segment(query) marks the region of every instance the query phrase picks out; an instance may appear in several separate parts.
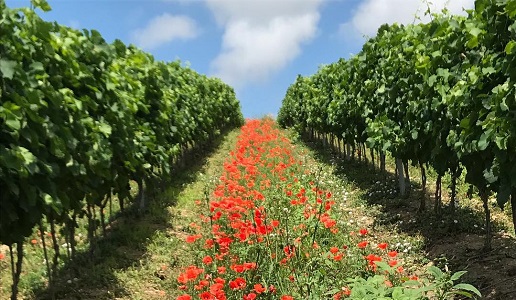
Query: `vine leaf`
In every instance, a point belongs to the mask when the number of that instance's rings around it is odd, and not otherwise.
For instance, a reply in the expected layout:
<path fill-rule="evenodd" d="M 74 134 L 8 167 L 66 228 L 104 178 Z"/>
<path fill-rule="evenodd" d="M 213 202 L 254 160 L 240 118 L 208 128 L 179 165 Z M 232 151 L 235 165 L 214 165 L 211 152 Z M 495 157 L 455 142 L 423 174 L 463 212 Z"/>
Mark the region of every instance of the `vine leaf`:
<path fill-rule="evenodd" d="M 15 67 L 17 66 L 17 62 L 15 61 L 8 60 L 4 59 L 0 59 L 0 72 L 2 73 L 2 77 L 5 78 L 9 79 L 13 79 L 15 71 Z"/>

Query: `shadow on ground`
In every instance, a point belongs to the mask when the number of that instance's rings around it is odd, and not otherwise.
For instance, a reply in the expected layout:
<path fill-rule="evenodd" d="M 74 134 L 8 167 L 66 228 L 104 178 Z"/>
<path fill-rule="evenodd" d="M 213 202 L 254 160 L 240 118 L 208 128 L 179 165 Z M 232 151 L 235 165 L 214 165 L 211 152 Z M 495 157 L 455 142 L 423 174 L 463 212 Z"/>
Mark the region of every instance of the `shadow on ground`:
<path fill-rule="evenodd" d="M 75 259 L 61 268 L 56 277 L 54 285 L 43 289 L 34 289 L 35 299 L 114 299 L 129 297 L 129 293 L 117 279 L 116 272 L 122 272 L 134 266 L 139 266 L 146 255 L 147 248 L 152 236 L 158 232 L 164 232 L 171 227 L 172 214 L 167 208 L 177 203 L 177 197 L 186 185 L 195 181 L 205 165 L 207 160 L 224 141 L 228 134 L 223 134 L 202 151 L 194 151 L 187 161 L 186 166 L 176 173 L 167 184 L 164 192 L 151 199 L 147 211 L 141 215 L 134 206 L 119 214 L 109 226 L 106 236 L 99 238 L 92 254 L 89 249 L 77 253 Z M 157 294 L 155 298 L 161 298 Z"/>
<path fill-rule="evenodd" d="M 379 208 L 379 213 L 375 217 L 374 226 L 386 226 L 410 235 L 419 235 L 424 237 L 426 256 L 438 265 L 448 264 L 453 271 L 464 270 L 468 271 L 463 280 L 476 286 L 481 292 L 484 299 L 516 299 L 516 239 L 507 233 L 508 228 L 493 215 L 493 230 L 492 251 L 486 252 L 483 249 L 485 237 L 484 232 L 484 217 L 483 212 L 468 207 L 458 206 L 453 214 L 449 207 L 444 207 L 440 215 L 433 212 L 433 194 L 429 191 L 425 196 L 427 209 L 423 212 L 418 212 L 420 200 L 423 195 L 418 179 L 411 178 L 412 189 L 408 198 L 404 199 L 398 196 L 397 186 L 395 176 L 392 172 L 383 173 L 364 162 L 350 161 L 340 158 L 337 152 L 332 152 L 320 142 L 302 141 L 306 146 L 314 150 L 316 157 L 320 162 L 335 166 L 335 174 L 346 181 L 351 182 L 362 191 L 361 198 L 369 205 Z M 443 197 L 445 187 L 443 184 Z"/>

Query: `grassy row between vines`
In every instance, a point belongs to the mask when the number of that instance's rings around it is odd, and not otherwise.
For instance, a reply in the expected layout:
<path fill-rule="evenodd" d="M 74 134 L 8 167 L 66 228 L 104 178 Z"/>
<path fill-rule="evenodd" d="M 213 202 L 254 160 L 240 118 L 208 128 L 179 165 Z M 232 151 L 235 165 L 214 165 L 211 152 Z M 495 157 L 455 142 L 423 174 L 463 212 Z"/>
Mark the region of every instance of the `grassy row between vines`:
<path fill-rule="evenodd" d="M 283 132 L 272 127 L 269 121 L 260 122 L 249 122 L 245 125 L 236 148 L 230 153 L 222 175 L 213 195 L 206 203 L 198 202 L 205 207 L 197 222 L 189 226 L 195 231 L 185 239 L 195 257 L 194 263 L 183 267 L 178 279 L 178 289 L 183 292 L 177 299 L 362 299 L 451 299 L 454 292 L 477 292 L 471 285 L 454 285 L 464 273 L 452 273 L 445 264 L 443 274 L 423 252 L 424 238 L 420 235 L 413 236 L 375 225 L 376 208 L 368 205 L 359 186 L 345 177 L 338 176 L 334 165 L 318 162 L 307 148 L 291 142 Z"/>
<path fill-rule="evenodd" d="M 196 201 L 212 197 L 213 190 L 220 181 L 224 163 L 228 158 L 228 154 L 235 146 L 238 130 L 234 130 L 223 139 L 216 150 L 206 159 L 196 159 L 162 194 L 158 195 L 159 201 L 153 201 L 147 214 L 140 217 L 134 214 L 127 213 L 113 222 L 105 239 L 99 241 L 97 249 L 92 259 L 85 248 L 77 261 L 60 268 L 58 284 L 52 288 L 57 299 L 152 299 L 174 299 L 183 293 L 178 277 L 184 268 L 199 262 L 200 251 L 185 243 L 186 237 L 195 233 L 195 228 L 190 227 L 192 222 L 199 222 L 199 215 L 205 212 L 205 208 Z M 421 277 L 428 266 L 435 265 L 451 272 L 471 268 L 459 259 L 434 252 L 430 248 L 449 237 L 467 234 L 480 234 L 482 224 L 481 215 L 476 216 L 474 211 L 457 210 L 457 218 L 468 218 L 471 222 L 462 222 L 459 228 L 454 227 L 453 219 L 436 220 L 435 224 L 429 224 L 433 218 L 430 213 L 417 218 L 411 218 L 407 210 L 418 209 L 410 203 L 417 202 L 417 189 L 406 199 L 401 199 L 391 192 L 396 188 L 395 183 L 391 183 L 389 175 L 380 174 L 368 165 L 354 161 L 348 162 L 337 157 L 313 142 L 303 142 L 290 135 L 291 139 L 297 142 L 293 146 L 303 163 L 303 174 L 292 174 L 292 176 L 303 176 L 304 172 L 317 174 L 317 179 L 331 194 L 336 203 L 336 221 L 344 228 L 356 232 L 360 229 L 368 229 L 371 240 L 388 243 L 390 250 L 398 251 L 406 271 Z M 51 299 L 51 291 L 46 285 L 43 277 L 44 267 L 39 245 L 33 245 L 25 263 L 28 277 L 22 284 L 22 299 Z M 488 286 L 480 285 L 481 292 L 489 299 L 503 299 L 504 293 L 510 291 L 510 287 Z M 8 257 L 0 261 L 1 270 L 0 299 L 8 296 Z M 508 231 L 510 224 L 505 221 L 503 214 L 495 213 L 495 219 L 501 218 L 497 226 Z M 260 295 L 264 299 L 279 299 L 281 295 Z M 473 279 L 469 273 L 464 276 L 467 282 Z M 330 275 L 325 284 L 334 283 Z"/>

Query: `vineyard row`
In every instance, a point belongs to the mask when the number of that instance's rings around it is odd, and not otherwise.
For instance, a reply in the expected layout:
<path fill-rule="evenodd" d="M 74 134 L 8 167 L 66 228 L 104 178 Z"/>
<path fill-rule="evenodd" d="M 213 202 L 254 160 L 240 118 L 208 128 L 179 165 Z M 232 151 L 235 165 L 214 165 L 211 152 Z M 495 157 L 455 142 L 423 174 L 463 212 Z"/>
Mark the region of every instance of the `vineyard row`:
<path fill-rule="evenodd" d="M 187 149 L 198 149 L 224 131 L 243 124 L 243 117 L 233 89 L 218 79 L 201 75 L 177 62 L 168 63 L 155 60 L 151 55 L 117 40 L 108 44 L 97 31 L 80 30 L 41 20 L 34 9 L 51 10 L 45 0 L 32 0 L 32 8 L 10 9 L 0 0 L 0 244 L 6 244 L 17 256 L 17 263 L 12 265 L 14 298 L 21 271 L 24 239 L 33 233 L 34 227 L 50 226 L 54 243 L 56 225 L 67 235 L 73 250 L 74 232 L 78 218 L 88 217 L 91 233 L 96 229 L 95 211 L 102 212 L 113 194 L 122 202 L 130 197 L 130 181 L 136 181 L 139 188 L 138 207 L 145 208 L 143 187 L 151 189 L 163 178 L 169 177 Z"/>
<path fill-rule="evenodd" d="M 449 172 L 454 183 L 464 170 L 466 182 L 475 187 L 483 202 L 486 216 L 487 248 L 490 248 L 490 214 L 488 200 L 491 194 L 496 193 L 498 205 L 503 208 L 512 198 L 513 218 L 516 216 L 516 0 L 476 0 L 475 9 L 467 11 L 467 16 L 457 16 L 446 13 L 432 14 L 430 23 L 403 26 L 397 24 L 380 26 L 376 36 L 368 40 L 357 55 L 320 68 L 316 74 L 308 77 L 299 76 L 288 89 L 278 116 L 281 126 L 296 128 L 300 133 L 315 132 L 335 135 L 353 148 L 368 147 L 383 154 L 389 151 L 397 160 L 397 170 L 401 179 L 407 162 L 419 166 L 423 175 L 429 166 L 438 173 L 438 188 L 442 177 Z M 403 181 L 400 179 L 400 193 L 404 193 Z M 455 196 L 452 190 L 452 203 Z M 421 205 L 424 210 L 424 198 Z"/>

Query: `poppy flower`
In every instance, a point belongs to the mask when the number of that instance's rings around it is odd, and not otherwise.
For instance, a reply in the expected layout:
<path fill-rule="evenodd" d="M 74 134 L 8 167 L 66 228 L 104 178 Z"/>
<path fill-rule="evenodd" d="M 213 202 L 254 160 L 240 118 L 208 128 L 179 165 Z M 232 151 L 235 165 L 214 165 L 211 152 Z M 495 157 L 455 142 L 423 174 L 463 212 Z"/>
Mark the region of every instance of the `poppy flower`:
<path fill-rule="evenodd" d="M 246 287 L 246 281 L 244 278 L 240 277 L 236 278 L 236 279 L 229 282 L 229 286 L 232 290 L 243 289 Z"/>
<path fill-rule="evenodd" d="M 203 237 L 201 236 L 203 235 L 199 235 L 199 234 L 197 235 L 191 235 L 186 237 L 186 242 L 189 243 L 193 243 L 197 240 Z"/>
<path fill-rule="evenodd" d="M 380 243 L 379 245 L 378 243 L 378 248 L 384 250 L 388 247 L 388 244 L 386 243 Z"/>
<path fill-rule="evenodd" d="M 234 271 L 238 273 L 241 273 L 245 271 L 245 269 L 244 265 L 232 265 L 230 268 Z"/>
<path fill-rule="evenodd" d="M 202 261 L 203 261 L 204 264 L 208 265 L 212 263 L 213 261 L 213 259 L 209 256 L 205 256 Z"/>
<path fill-rule="evenodd" d="M 218 277 L 214 279 L 214 282 L 220 284 L 222 284 L 222 286 L 225 282 L 226 281 L 222 278 Z"/>
<path fill-rule="evenodd" d="M 363 249 L 366 247 L 367 247 L 368 243 L 367 241 L 363 241 L 357 244 L 357 246 L 358 248 Z"/>
<path fill-rule="evenodd" d="M 256 293 L 260 294 L 267 291 L 267 290 L 262 284 L 258 283 L 254 285 L 254 289 L 253 289 Z"/>
<path fill-rule="evenodd" d="M 199 293 L 199 298 L 202 300 L 214 300 L 216 299 L 215 296 L 210 293 L 211 292 L 206 291 L 204 292 L 200 294 Z"/>
<path fill-rule="evenodd" d="M 243 295 L 243 300 L 252 300 L 256 299 L 257 295 L 254 293 L 250 293 L 246 295 Z"/>
<path fill-rule="evenodd" d="M 243 265 L 246 271 L 247 270 L 251 270 L 256 269 L 256 263 L 252 262 L 247 262 L 243 264 Z"/>
<path fill-rule="evenodd" d="M 222 283 L 216 283 L 212 285 L 211 285 L 209 289 L 211 294 L 217 295 L 219 292 L 223 292 L 224 286 L 224 284 Z M 216 296 L 216 297 L 220 299 L 220 298 Z"/>

